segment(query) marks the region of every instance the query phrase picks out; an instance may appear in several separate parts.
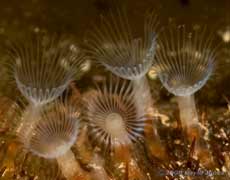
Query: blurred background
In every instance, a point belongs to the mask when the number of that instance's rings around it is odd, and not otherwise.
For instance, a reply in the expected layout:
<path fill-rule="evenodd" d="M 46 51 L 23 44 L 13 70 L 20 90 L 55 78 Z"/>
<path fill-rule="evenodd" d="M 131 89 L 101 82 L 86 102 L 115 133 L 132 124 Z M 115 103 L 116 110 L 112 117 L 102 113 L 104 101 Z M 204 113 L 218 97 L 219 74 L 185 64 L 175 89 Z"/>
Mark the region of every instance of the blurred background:
<path fill-rule="evenodd" d="M 203 103 L 224 105 L 226 102 L 222 96 L 230 97 L 230 86 L 228 82 L 230 75 L 229 69 L 230 55 L 229 45 L 230 39 L 230 0 L 143 0 L 135 0 L 113 1 L 113 3 L 109 0 L 69 0 L 63 1 L 47 0 L 24 0 L 18 1 L 16 0 L 0 1 L 0 34 L 9 36 L 26 31 L 39 31 L 60 32 L 66 34 L 72 34 L 78 41 L 80 43 L 84 42 L 88 32 L 93 25 L 99 23 L 99 18 L 101 14 L 106 14 L 112 10 L 115 3 L 126 7 L 129 19 L 134 32 L 143 30 L 143 22 L 144 16 L 147 10 L 153 10 L 158 14 L 161 27 L 166 26 L 171 23 L 179 25 L 184 24 L 188 24 L 193 26 L 200 25 L 207 25 L 210 30 L 215 31 L 218 41 L 223 43 L 219 54 L 218 61 L 219 65 L 215 75 L 211 81 L 202 90 L 198 92 L 198 95 L 203 92 L 211 92 L 202 94 L 199 99 Z"/>

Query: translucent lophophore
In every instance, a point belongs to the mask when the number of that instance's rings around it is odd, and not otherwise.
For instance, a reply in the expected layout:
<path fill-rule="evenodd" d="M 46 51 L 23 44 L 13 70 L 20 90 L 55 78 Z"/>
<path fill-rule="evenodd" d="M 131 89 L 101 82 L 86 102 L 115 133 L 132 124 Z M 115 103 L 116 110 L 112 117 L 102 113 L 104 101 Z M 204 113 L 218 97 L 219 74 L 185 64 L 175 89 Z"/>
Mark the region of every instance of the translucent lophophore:
<path fill-rule="evenodd" d="M 153 58 L 155 54 L 156 42 L 157 36 L 157 32 L 159 24 L 157 19 L 157 15 L 152 12 L 147 14 L 146 16 L 144 28 L 144 37 L 135 37 L 132 31 L 125 12 L 121 10 L 116 9 L 116 11 L 112 13 L 111 11 L 107 17 L 102 16 L 100 25 L 95 26 L 90 33 L 88 38 L 87 43 L 92 60 L 93 59 L 100 64 L 106 67 L 110 71 L 122 78 L 132 80 L 138 79 L 144 76 L 148 71 L 152 65 Z"/>
<path fill-rule="evenodd" d="M 147 14 L 146 16 L 144 28 L 144 37 L 135 38 L 130 26 L 125 12 L 121 10 L 116 10 L 116 13 L 110 13 L 108 17 L 103 17 L 102 19 L 101 26 L 95 27 L 90 34 L 88 42 L 89 51 L 91 58 L 108 69 L 110 71 L 116 75 L 125 79 L 133 80 L 135 87 L 135 92 L 137 93 L 137 97 L 144 92 L 143 91 L 139 92 L 139 87 L 144 85 L 146 92 L 146 98 L 142 98 L 142 105 L 147 106 L 146 109 L 153 104 L 144 102 L 151 101 L 151 96 L 148 85 L 145 75 L 149 70 L 151 68 L 155 53 L 156 46 L 157 32 L 159 24 L 156 15 L 152 12 Z M 141 105 L 140 108 L 144 108 Z"/>
<path fill-rule="evenodd" d="M 217 46 L 214 41 L 214 35 L 208 31 L 206 27 L 198 27 L 194 28 L 191 32 L 184 26 L 180 26 L 176 27 L 168 27 L 160 36 L 159 41 L 159 46 L 154 63 L 155 68 L 161 81 L 163 85 L 168 91 L 176 96 L 179 107 L 180 113 L 180 118 L 183 129 L 187 131 L 188 136 L 191 141 L 196 138 L 198 146 L 197 149 L 201 145 L 200 141 L 202 128 L 199 122 L 198 114 L 196 108 L 194 97 L 194 93 L 203 87 L 212 74 L 215 68 L 216 61 L 216 55 Z"/>
<path fill-rule="evenodd" d="M 155 56 L 156 44 L 158 33 L 159 24 L 157 15 L 152 12 L 146 14 L 144 25 L 144 36 L 136 37 L 132 31 L 125 12 L 121 10 L 116 9 L 115 13 L 109 13 L 108 17 L 102 17 L 101 25 L 94 28 L 90 34 L 89 38 L 87 42 L 88 43 L 89 53 L 94 60 L 119 77 L 133 81 L 135 97 L 134 97 L 137 108 L 137 114 L 149 113 L 150 116 L 154 116 L 154 111 L 152 98 L 146 74 L 150 70 Z M 153 128 L 154 136 L 152 136 L 154 142 L 160 146 L 158 147 L 162 147 L 162 151 L 164 151 L 158 135 L 157 130 L 156 124 L 153 120 Z"/>
<path fill-rule="evenodd" d="M 84 117 L 88 126 L 88 132 L 90 141 L 99 152 L 106 156 L 105 157 L 113 159 L 116 163 L 121 165 L 128 164 L 132 167 L 133 163 L 132 164 L 133 159 L 132 154 L 133 143 L 144 140 L 144 131 L 146 126 L 151 125 L 147 123 L 147 118 L 146 114 L 138 115 L 138 109 L 135 102 L 133 84 L 126 80 L 115 78 L 103 83 L 99 88 L 99 84 L 96 90 L 92 90 L 87 93 L 84 98 L 85 106 L 85 115 Z"/>
<path fill-rule="evenodd" d="M 9 64 L 7 61 L 7 66 L 9 67 L 10 73 L 14 82 L 16 82 L 17 87 L 26 98 L 29 102 L 35 105 L 40 105 L 45 104 L 53 100 L 62 94 L 62 93 L 73 79 L 80 71 L 82 64 L 84 60 L 84 55 L 78 49 L 77 52 L 74 44 L 73 44 L 72 40 L 59 36 L 55 35 L 51 36 L 47 36 L 39 34 L 33 34 L 15 42 L 9 42 L 8 44 L 7 51 L 10 58 Z"/>
<path fill-rule="evenodd" d="M 98 84 L 97 90 L 92 91 L 84 98 L 85 106 L 85 118 L 88 125 L 89 131 L 89 135 L 91 140 L 104 151 L 109 152 L 114 151 L 117 147 L 121 146 L 125 146 L 129 147 L 132 143 L 139 140 L 139 138 L 143 138 L 144 128 L 146 125 L 146 118 L 145 114 L 140 115 L 137 113 L 137 109 L 134 98 L 134 93 L 133 86 L 126 80 L 115 78 L 115 80 L 110 79 L 108 83 L 104 82 L 100 88 Z"/>
<path fill-rule="evenodd" d="M 173 27 L 167 29 L 161 36 L 159 42 L 159 46 L 156 57 L 154 63 L 155 68 L 162 83 L 167 90 L 177 96 L 179 106 L 181 115 L 182 126 L 188 128 L 186 124 L 194 125 L 198 124 L 198 119 L 195 106 L 195 102 L 192 96 L 197 91 L 203 87 L 213 72 L 215 68 L 216 46 L 214 43 L 213 34 L 209 33 L 206 28 L 199 28 L 195 29 L 190 32 L 183 26 Z"/>
<path fill-rule="evenodd" d="M 60 98 L 50 103 L 39 108 L 39 112 L 31 107 L 33 106 L 28 106 L 22 114 L 22 119 L 18 129 L 17 134 L 25 149 L 40 157 L 47 159 L 56 159 L 59 166 L 64 176 L 68 179 L 70 179 L 76 176 L 82 176 L 83 171 L 75 158 L 74 154 L 71 151 L 71 147 L 75 142 L 77 138 L 78 133 L 80 124 L 79 116 L 79 112 L 76 106 L 72 103 L 66 98 Z"/>

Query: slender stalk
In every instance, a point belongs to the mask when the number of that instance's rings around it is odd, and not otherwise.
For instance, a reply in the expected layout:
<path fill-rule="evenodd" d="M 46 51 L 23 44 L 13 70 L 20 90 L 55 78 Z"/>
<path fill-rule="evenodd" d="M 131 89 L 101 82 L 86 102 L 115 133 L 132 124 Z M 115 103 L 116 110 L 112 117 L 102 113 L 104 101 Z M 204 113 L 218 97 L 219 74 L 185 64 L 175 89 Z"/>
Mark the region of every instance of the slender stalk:
<path fill-rule="evenodd" d="M 188 130 L 194 127 L 199 125 L 198 114 L 197 114 L 195 102 L 194 97 L 193 95 L 189 96 L 179 96 L 177 97 L 177 101 L 179 106 L 180 114 L 180 118 L 182 126 L 183 129 L 187 129 Z"/>
<path fill-rule="evenodd" d="M 199 123 L 198 113 L 197 112 L 195 102 L 194 95 L 189 95 L 191 96 L 177 96 L 177 100 L 179 108 L 181 125 L 182 125 L 182 129 L 186 131 L 187 134 L 190 141 L 192 141 L 194 137 L 195 138 L 198 146 L 196 149 L 200 146 L 201 130 L 202 129 Z"/>
<path fill-rule="evenodd" d="M 152 98 L 150 89 L 147 78 L 144 76 L 138 79 L 134 80 L 133 81 L 134 91 L 135 95 L 134 96 L 137 109 L 138 116 L 139 115 L 141 115 L 146 114 L 151 117 L 154 117 L 155 113 L 154 111 Z M 157 138 L 155 139 L 159 139 L 159 136 L 157 130 L 155 121 L 153 121 L 153 135 Z"/>
<path fill-rule="evenodd" d="M 155 156 L 156 156 L 161 159 L 165 159 L 166 158 L 165 149 L 162 144 L 160 140 L 160 138 L 158 134 L 157 125 L 154 117 L 156 116 L 156 110 L 154 110 L 153 106 L 153 102 L 149 85 L 148 84 L 147 78 L 144 76 L 139 79 L 134 80 L 133 83 L 135 95 L 134 97 L 135 99 L 137 110 L 138 115 L 148 114 L 147 115 L 151 118 L 149 119 L 153 119 L 150 128 L 146 127 L 145 130 L 148 138 L 146 138 L 146 142 L 147 140 L 149 147 L 150 145 L 151 153 Z"/>
<path fill-rule="evenodd" d="M 214 166 L 214 163 L 213 158 L 210 152 L 208 143 L 202 138 L 203 136 L 201 123 L 200 125 L 199 121 L 198 114 L 196 110 L 195 100 L 194 99 L 194 95 L 190 95 L 192 96 L 183 96 L 185 97 L 179 96 L 177 97 L 177 101 L 179 106 L 180 114 L 180 118 L 182 126 L 182 128 L 187 131 L 186 132 L 190 141 L 192 142 L 195 138 L 196 143 L 195 144 L 194 155 L 198 157 L 201 163 L 204 166 L 208 168 Z"/>
<path fill-rule="evenodd" d="M 69 179 L 67 180 L 74 178 L 72 177 L 77 176 L 79 177 L 83 175 L 83 172 L 80 166 L 75 158 L 75 157 L 72 151 L 70 150 L 68 151 L 64 154 L 65 155 L 60 156 L 57 158 L 57 162 L 59 166 L 60 170 L 61 168 L 62 173 L 66 179 Z"/>
<path fill-rule="evenodd" d="M 133 84 L 134 88 L 135 96 L 134 96 L 137 108 L 138 114 L 144 114 L 148 113 L 152 114 L 154 113 L 153 108 L 153 103 L 151 95 L 151 92 L 148 83 L 147 78 L 144 76 L 138 79 L 133 80 Z"/>

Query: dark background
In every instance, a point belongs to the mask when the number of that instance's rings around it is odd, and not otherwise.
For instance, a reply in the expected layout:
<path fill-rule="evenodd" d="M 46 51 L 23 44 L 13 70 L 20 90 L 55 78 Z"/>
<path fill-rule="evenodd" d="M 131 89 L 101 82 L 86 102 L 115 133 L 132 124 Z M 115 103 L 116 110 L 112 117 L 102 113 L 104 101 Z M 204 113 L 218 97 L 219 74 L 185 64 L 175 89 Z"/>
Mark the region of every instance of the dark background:
<path fill-rule="evenodd" d="M 21 29 L 38 27 L 43 28 L 47 28 L 54 31 L 66 31 L 78 35 L 82 35 L 93 21 L 94 22 L 98 15 L 107 11 L 112 8 L 113 4 L 110 0 L 68 0 L 62 1 L 56 0 L 13 0 L 3 1 L 0 1 L 0 25 L 6 29 L 11 27 L 15 28 L 17 27 Z M 223 26 L 230 23 L 230 0 L 124 0 L 119 2 L 114 0 L 118 4 L 126 5 L 129 16 L 134 20 L 137 26 L 143 18 L 145 11 L 149 9 L 154 9 L 159 16 L 162 23 L 169 21 L 175 20 L 179 23 L 203 23 L 208 24 L 211 26 Z"/>
<path fill-rule="evenodd" d="M 53 0 L 6 0 L 0 2 L 0 34 L 10 36 L 21 32 L 32 31 L 43 31 L 58 32 L 72 34 L 80 43 L 84 41 L 85 36 L 92 25 L 99 23 L 99 15 L 107 13 L 114 8 L 114 4 L 126 7 L 133 31 L 139 31 L 143 29 L 143 22 L 144 16 L 147 10 L 153 10 L 158 14 L 160 23 L 163 26 L 169 23 L 196 25 L 206 25 L 211 29 L 215 31 L 219 42 L 221 42 L 221 32 L 225 32 L 226 28 L 230 26 L 230 0 L 122 0 L 112 0 L 67 0 L 63 1 Z M 214 105 L 226 105 L 226 101 L 222 96 L 230 97 L 230 65 L 230 43 L 223 43 L 221 49 L 219 50 L 218 63 L 219 64 L 214 75 L 202 89 L 197 94 L 199 103 Z M 170 98 L 170 94 L 163 90 L 163 98 Z M 84 81 L 82 85 L 84 87 Z"/>

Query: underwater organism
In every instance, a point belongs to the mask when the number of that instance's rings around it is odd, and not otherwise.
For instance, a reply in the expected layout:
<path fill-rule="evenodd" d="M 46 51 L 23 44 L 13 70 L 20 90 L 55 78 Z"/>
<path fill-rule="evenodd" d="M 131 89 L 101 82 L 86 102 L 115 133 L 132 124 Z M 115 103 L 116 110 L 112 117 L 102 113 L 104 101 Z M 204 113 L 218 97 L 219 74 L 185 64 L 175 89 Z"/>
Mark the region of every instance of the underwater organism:
<path fill-rule="evenodd" d="M 48 159 L 57 159 L 58 164 L 64 176 L 68 178 L 82 173 L 80 167 L 77 162 L 73 153 L 70 148 L 75 143 L 79 131 L 80 123 L 79 116 L 79 112 L 74 104 L 70 104 L 68 98 L 61 98 L 50 103 L 46 105 L 39 109 L 39 113 L 35 116 L 33 108 L 36 108 L 33 106 L 28 106 L 22 114 L 22 120 L 17 130 L 17 134 L 25 149 L 40 157 Z"/>
<path fill-rule="evenodd" d="M 89 53 L 91 54 L 91 58 L 95 60 L 100 64 L 101 64 L 116 75 L 125 79 L 134 80 L 139 79 L 145 75 L 148 71 L 152 65 L 153 58 L 155 54 L 156 42 L 157 34 L 156 30 L 158 26 L 157 16 L 153 13 L 150 13 L 146 18 L 144 29 L 144 38 L 136 38 L 132 32 L 125 13 L 122 11 L 117 10 L 117 13 L 110 13 L 108 17 L 102 17 L 102 21 L 101 26 L 95 27 L 90 34 L 88 41 Z"/>
<path fill-rule="evenodd" d="M 88 94 L 89 95 L 84 97 L 85 107 L 85 118 L 88 125 L 89 132 L 89 136 L 93 144 L 100 148 L 105 152 L 113 152 L 117 149 L 121 147 L 129 147 L 133 142 L 137 141 L 143 137 L 144 129 L 146 125 L 146 117 L 143 113 L 141 117 L 137 113 L 137 108 L 134 99 L 134 93 L 133 89 L 132 84 L 125 80 L 120 79 L 116 78 L 113 82 L 111 79 L 108 83 L 104 83 L 101 88 L 98 86 L 96 91 L 93 91 Z"/>
<path fill-rule="evenodd" d="M 95 27 L 90 34 L 88 41 L 89 53 L 94 60 L 103 66 L 114 74 L 122 78 L 126 79 L 131 80 L 134 86 L 134 97 L 135 103 L 137 107 L 137 113 L 140 115 L 147 112 L 150 116 L 154 116 L 155 110 L 153 107 L 153 103 L 151 94 L 147 79 L 146 74 L 152 66 L 155 54 L 159 23 L 158 18 L 156 14 L 152 12 L 148 13 L 145 19 L 144 28 L 144 37 L 136 37 L 132 31 L 132 30 L 125 12 L 123 11 L 117 10 L 116 13 L 110 13 L 108 17 L 102 17 L 102 21 L 101 26 Z M 153 121 L 153 135 L 154 141 L 162 147 L 159 136 L 157 132 L 157 127 L 155 121 Z"/>
<path fill-rule="evenodd" d="M 152 102 L 145 103 L 151 100 L 151 96 L 148 85 L 145 75 L 149 70 L 151 68 L 155 53 L 156 45 L 158 23 L 157 16 L 153 13 L 149 13 L 146 18 L 144 28 L 144 38 L 136 38 L 131 30 L 131 28 L 127 19 L 126 15 L 123 11 L 117 10 L 116 13 L 110 13 L 108 18 L 103 16 L 101 26 L 94 28 L 89 37 L 88 41 L 89 53 L 94 60 L 105 67 L 114 74 L 125 79 L 132 80 L 135 86 L 135 92 L 137 95 L 133 98 L 137 98 L 139 109 L 138 111 L 142 111 L 147 109 L 146 106 L 150 105 Z M 145 89 L 145 91 L 141 90 Z"/>
<path fill-rule="evenodd" d="M 44 104 L 49 102 L 53 100 L 62 94 L 62 93 L 80 70 L 80 68 L 84 59 L 84 55 L 79 51 L 81 50 L 76 51 L 73 44 L 68 40 L 63 37 L 59 37 L 55 36 L 49 37 L 43 36 L 39 34 L 35 34 L 28 38 L 23 41 L 10 42 L 8 49 L 7 47 L 8 54 L 10 58 L 10 63 L 8 63 L 10 71 L 10 73 L 18 88 L 21 92 L 29 101 L 35 105 Z"/>
<path fill-rule="evenodd" d="M 180 118 L 182 122 L 182 127 L 188 130 L 198 126 L 199 122 L 197 113 L 193 94 L 203 87 L 212 74 L 215 68 L 216 51 L 217 47 L 214 41 L 214 37 L 212 33 L 208 33 L 207 28 L 200 28 L 194 29 L 190 32 L 183 26 L 170 28 L 165 31 L 159 39 L 159 46 L 154 63 L 157 72 L 161 82 L 166 89 L 177 97 L 180 113 Z"/>

